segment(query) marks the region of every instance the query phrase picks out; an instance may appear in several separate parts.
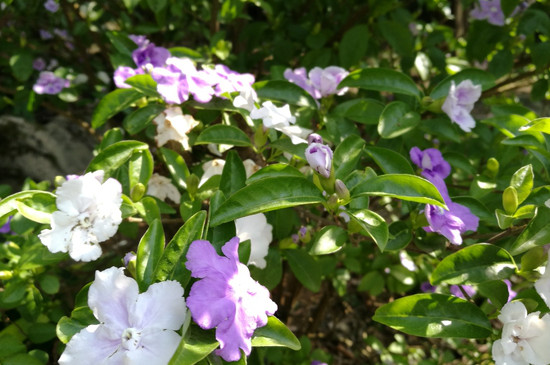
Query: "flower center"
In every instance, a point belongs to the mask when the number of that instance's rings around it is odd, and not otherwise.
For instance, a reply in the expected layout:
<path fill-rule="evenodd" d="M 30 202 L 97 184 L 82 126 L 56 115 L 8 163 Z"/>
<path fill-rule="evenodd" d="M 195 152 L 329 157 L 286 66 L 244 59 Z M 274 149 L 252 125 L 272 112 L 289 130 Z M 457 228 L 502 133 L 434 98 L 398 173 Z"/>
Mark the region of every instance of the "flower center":
<path fill-rule="evenodd" d="M 141 336 L 141 332 L 134 328 L 126 328 L 122 334 L 121 339 L 122 343 L 122 347 L 127 350 L 132 351 L 138 348 L 140 342 Z"/>

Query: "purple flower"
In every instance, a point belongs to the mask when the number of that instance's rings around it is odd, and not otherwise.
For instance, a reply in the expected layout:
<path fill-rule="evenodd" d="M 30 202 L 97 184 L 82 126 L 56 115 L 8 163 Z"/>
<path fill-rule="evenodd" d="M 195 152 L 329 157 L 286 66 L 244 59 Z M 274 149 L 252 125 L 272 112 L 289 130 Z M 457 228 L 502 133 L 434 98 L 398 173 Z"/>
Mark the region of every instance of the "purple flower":
<path fill-rule="evenodd" d="M 0 227 L 0 233 L 8 234 L 12 233 L 10 224 L 12 217 L 13 216 L 10 216 L 7 221 L 4 225 Z"/>
<path fill-rule="evenodd" d="M 469 80 L 465 80 L 456 85 L 452 80 L 449 93 L 441 109 L 448 115 L 452 122 L 457 123 L 462 130 L 469 133 L 475 126 L 475 121 L 470 114 L 476 101 L 481 97 L 481 85 L 475 85 Z"/>
<path fill-rule="evenodd" d="M 138 68 L 150 64 L 154 67 L 162 67 L 170 56 L 170 52 L 165 48 L 161 47 L 157 47 L 152 43 L 148 43 L 143 45 L 132 52 L 132 57 L 134 61 Z"/>
<path fill-rule="evenodd" d="M 34 70 L 40 71 L 44 70 L 46 66 L 46 64 L 43 58 L 37 58 L 33 61 L 33 65 L 32 66 Z"/>
<path fill-rule="evenodd" d="M 331 173 L 332 161 L 333 153 L 331 149 L 326 145 L 314 142 L 314 143 L 309 144 L 305 151 L 305 156 L 308 162 L 312 168 L 325 178 L 329 178 Z"/>
<path fill-rule="evenodd" d="M 429 148 L 422 151 L 417 147 L 413 147 L 410 151 L 410 157 L 413 163 L 422 169 L 421 175 L 430 181 L 434 180 L 437 176 L 444 180 L 450 174 L 451 168 L 448 162 L 444 160 L 440 151 L 434 148 Z"/>
<path fill-rule="evenodd" d="M 308 144 L 315 143 L 323 143 L 323 139 L 322 138 L 319 134 L 313 133 L 312 133 L 307 137 Z"/>
<path fill-rule="evenodd" d="M 313 360 L 310 365 L 328 365 L 327 363 L 319 361 L 320 360 Z"/>
<path fill-rule="evenodd" d="M 268 315 L 273 315 L 277 309 L 277 305 L 269 298 L 269 291 L 251 278 L 247 266 L 239 262 L 238 253 L 239 238 L 235 236 L 222 247 L 222 251 L 225 256 L 219 256 L 210 242 L 202 240 L 193 241 L 188 251 L 186 266 L 191 272 L 192 277 L 201 278 L 191 288 L 187 301 L 187 305 L 195 322 L 203 329 L 210 329 L 216 327 L 216 338 L 220 344 L 220 348 L 215 353 L 227 361 L 238 361 L 241 357 L 241 349 L 248 356 L 251 351 L 251 338 L 255 329 L 267 325 Z"/>
<path fill-rule="evenodd" d="M 479 20 L 483 20 L 485 19 L 491 24 L 499 26 L 503 26 L 505 23 L 505 17 L 501 7 L 501 0 L 479 0 L 479 3 L 476 1 L 474 9 L 470 12 L 470 16 L 475 19 Z"/>
<path fill-rule="evenodd" d="M 313 86 L 311 82 L 308 78 L 306 69 L 304 67 L 293 70 L 289 68 L 284 71 L 284 77 L 290 82 L 294 83 L 302 88 L 315 98 L 317 99 L 321 97 L 320 96 Z"/>
<path fill-rule="evenodd" d="M 38 79 L 34 85 L 33 90 L 38 94 L 48 94 L 53 95 L 57 94 L 62 91 L 63 88 L 69 87 L 70 84 L 68 80 L 58 77 L 54 73 L 47 71 L 42 71 L 40 74 Z"/>
<path fill-rule="evenodd" d="M 47 0 L 44 4 L 44 8 L 50 12 L 53 13 L 57 12 L 59 8 L 59 4 L 54 0 Z"/>
<path fill-rule="evenodd" d="M 420 286 L 420 290 L 421 288 L 422 292 L 425 292 L 434 293 L 437 287 L 432 285 L 427 281 L 424 282 L 422 282 Z"/>
<path fill-rule="evenodd" d="M 430 232 L 436 232 L 444 236 L 453 244 L 458 245 L 462 244 L 462 240 L 461 233 L 468 231 L 476 231 L 479 223 L 479 218 L 473 214 L 471 212 L 468 208 L 460 204 L 453 202 L 449 199 L 446 203 L 449 210 L 445 210 L 439 206 L 431 205 L 426 205 L 425 214 L 429 224 L 429 226 L 424 228 L 425 231 Z"/>
<path fill-rule="evenodd" d="M 54 34 L 56 34 L 58 36 L 63 39 L 68 39 L 70 38 L 68 33 L 67 30 L 56 28 L 54 30 Z"/>
<path fill-rule="evenodd" d="M 211 85 L 215 85 L 215 95 L 219 97 L 224 93 L 228 93 L 250 89 L 256 78 L 251 74 L 241 74 L 228 68 L 227 66 L 221 64 L 217 64 L 214 69 L 204 69 L 204 71 L 209 77 Z"/>
<path fill-rule="evenodd" d="M 132 40 L 139 47 L 143 47 L 149 44 L 149 40 L 143 35 L 129 35 L 128 38 Z"/>
<path fill-rule="evenodd" d="M 329 67 L 322 69 L 318 67 L 313 68 L 309 73 L 309 78 L 313 87 L 317 90 L 321 97 L 325 97 L 333 94 L 342 95 L 347 92 L 348 88 L 337 89 L 338 84 L 350 73 L 342 68 L 335 66 L 329 66 Z"/>
<path fill-rule="evenodd" d="M 123 263 L 125 267 L 128 267 L 129 263 L 134 260 L 135 262 L 136 258 L 137 258 L 135 253 L 133 252 L 129 252 L 127 253 L 126 253 L 123 259 Z"/>
<path fill-rule="evenodd" d="M 449 288 L 451 294 L 457 297 L 461 298 L 466 299 L 462 291 L 459 286 L 455 285 L 451 285 Z M 476 294 L 476 290 L 474 287 L 467 285 L 462 285 L 462 288 L 470 298 Z"/>
<path fill-rule="evenodd" d="M 41 29 L 42 30 L 39 30 L 40 37 L 42 40 L 46 40 L 54 38 L 53 37 L 53 35 L 49 31 Z"/>
<path fill-rule="evenodd" d="M 515 298 L 517 294 L 517 292 L 512 289 L 512 284 L 510 280 L 506 279 L 503 280 L 503 281 L 507 286 L 509 295 L 507 301 L 508 302 L 509 302 Z"/>
<path fill-rule="evenodd" d="M 151 75 L 157 83 L 157 90 L 166 102 L 170 104 L 180 104 L 189 99 L 189 93 L 188 84 L 179 70 L 173 66 L 169 66 L 165 67 L 157 67 L 152 70 Z"/>
<path fill-rule="evenodd" d="M 130 67 L 124 66 L 119 66 L 115 71 L 113 77 L 114 82 L 117 87 L 120 88 L 131 88 L 131 86 L 125 83 L 125 80 L 129 78 L 138 74 L 142 74 L 144 73 L 142 69 L 138 68 L 139 69 L 134 69 Z"/>

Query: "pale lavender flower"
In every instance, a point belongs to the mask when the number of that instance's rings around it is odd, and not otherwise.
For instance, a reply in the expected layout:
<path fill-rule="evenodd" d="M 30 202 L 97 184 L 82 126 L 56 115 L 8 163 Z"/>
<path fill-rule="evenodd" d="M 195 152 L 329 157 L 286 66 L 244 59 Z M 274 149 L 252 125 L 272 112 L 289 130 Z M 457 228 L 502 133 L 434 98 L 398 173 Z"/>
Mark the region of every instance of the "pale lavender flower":
<path fill-rule="evenodd" d="M 331 173 L 333 153 L 329 146 L 322 144 L 316 142 L 309 144 L 305 151 L 305 156 L 310 166 L 325 178 L 329 178 Z"/>
<path fill-rule="evenodd" d="M 239 237 L 234 237 L 222 247 L 222 251 L 225 256 L 219 256 L 209 241 L 199 240 L 192 242 L 188 251 L 186 266 L 191 272 L 192 277 L 201 278 L 191 288 L 187 301 L 187 305 L 195 322 L 203 329 L 210 329 L 216 327 L 216 338 L 220 344 L 220 348 L 215 353 L 227 361 L 238 361 L 241 357 L 241 349 L 248 356 L 251 351 L 251 338 L 255 329 L 267 325 L 268 315 L 273 315 L 277 309 L 277 305 L 269 298 L 269 291 L 251 278 L 247 266 L 239 262 L 238 253 Z"/>
<path fill-rule="evenodd" d="M 128 38 L 132 40 L 138 47 L 142 47 L 146 46 L 150 43 L 146 36 L 142 35 L 129 35 Z"/>
<path fill-rule="evenodd" d="M 465 80 L 456 85 L 453 80 L 448 95 L 441 109 L 448 115 L 452 122 L 457 123 L 462 130 L 469 133 L 475 126 L 475 121 L 470 114 L 476 101 L 480 98 L 482 89 L 481 85 L 475 85 L 469 80 Z"/>
<path fill-rule="evenodd" d="M 100 324 L 87 326 L 71 338 L 59 360 L 59 365 L 78 364 L 111 364 L 115 365 L 130 364 L 166 365 L 181 342 L 181 336 L 176 331 L 180 329 L 186 318 L 186 308 L 183 289 L 177 281 L 164 281 L 150 285 L 146 292 L 141 293 L 135 280 L 124 275 L 124 269 L 112 267 L 103 271 L 96 271 L 95 280 L 89 288 L 88 297 L 88 305 Z"/>
<path fill-rule="evenodd" d="M 450 175 L 451 168 L 448 162 L 445 161 L 440 151 L 434 148 L 429 148 L 422 151 L 417 146 L 410 149 L 410 157 L 413 163 L 422 169 L 421 175 L 430 181 L 435 180 L 436 175 L 443 179 Z"/>
<path fill-rule="evenodd" d="M 37 70 L 38 71 L 42 71 L 44 70 L 46 66 L 46 61 L 45 63 L 44 59 L 39 57 L 40 58 L 36 58 L 33 62 L 33 69 Z"/>
<path fill-rule="evenodd" d="M 124 66 L 119 66 L 115 71 L 113 77 L 114 82 L 117 87 L 120 88 L 131 88 L 131 86 L 125 83 L 125 80 L 129 78 L 138 74 L 143 74 L 144 72 L 140 69 L 134 69 L 130 67 Z"/>
<path fill-rule="evenodd" d="M 505 17 L 501 7 L 501 0 L 479 0 L 475 4 L 474 9 L 470 12 L 470 16 L 475 19 L 479 20 L 483 20 L 485 19 L 491 24 L 499 26 L 503 26 L 505 23 Z"/>
<path fill-rule="evenodd" d="M 70 39 L 70 37 L 67 31 L 68 30 L 58 28 L 54 28 L 54 34 L 55 34 L 61 38 L 65 40 L 68 39 Z"/>
<path fill-rule="evenodd" d="M 214 69 L 204 69 L 203 71 L 209 75 L 211 84 L 215 86 L 215 95 L 219 97 L 224 93 L 228 93 L 250 89 L 256 78 L 251 74 L 247 73 L 245 74 L 241 74 L 228 68 L 227 66 L 221 64 L 217 64 Z"/>
<path fill-rule="evenodd" d="M 133 252 L 130 252 L 126 253 L 123 259 L 123 263 L 125 267 L 128 267 L 129 263 L 136 260 L 136 254 Z"/>
<path fill-rule="evenodd" d="M 59 8 L 59 4 L 54 0 L 47 0 L 44 4 L 44 8 L 50 12 L 53 13 L 57 12 Z"/>
<path fill-rule="evenodd" d="M 134 61 L 138 68 L 151 64 L 154 67 L 160 67 L 164 66 L 167 60 L 170 56 L 169 50 L 165 48 L 156 46 L 152 43 L 146 43 L 132 52 L 132 57 Z"/>
<path fill-rule="evenodd" d="M 319 93 L 313 86 L 311 82 L 308 78 L 306 69 L 304 67 L 293 70 L 289 68 L 284 71 L 284 76 L 288 81 L 293 83 L 299 86 L 306 91 L 312 96 L 317 99 L 321 97 Z"/>
<path fill-rule="evenodd" d="M 166 102 L 170 104 L 180 104 L 189 99 L 189 90 L 187 82 L 179 70 L 173 66 L 169 66 L 165 67 L 157 67 L 152 70 L 151 75 L 153 79 L 157 82 L 157 90 L 164 100 Z"/>
<path fill-rule="evenodd" d="M 298 234 L 292 234 L 291 237 L 292 241 L 297 244 L 300 240 L 300 238 Z"/>
<path fill-rule="evenodd" d="M 318 93 L 321 97 L 325 97 L 333 94 L 342 95 L 347 92 L 348 88 L 337 89 L 337 87 L 342 80 L 350 73 L 344 69 L 340 67 L 334 66 L 329 66 L 329 67 L 322 69 L 318 67 L 313 68 L 309 73 L 309 78 L 313 87 L 318 91 Z"/>
<path fill-rule="evenodd" d="M 43 40 L 48 40 L 53 38 L 53 37 L 52 33 L 46 30 L 42 29 L 40 31 L 39 29 L 40 38 Z"/>
<path fill-rule="evenodd" d="M 462 291 L 459 286 L 455 285 L 451 285 L 449 288 L 450 293 L 455 296 L 464 299 L 466 299 L 463 292 Z M 475 288 L 471 286 L 467 285 L 461 285 L 461 286 L 464 291 L 469 297 L 473 297 L 476 293 L 477 292 Z"/>
<path fill-rule="evenodd" d="M 63 90 L 63 88 L 69 87 L 70 84 L 68 80 L 58 77 L 52 72 L 46 71 L 42 71 L 39 76 L 38 80 L 36 82 L 33 86 L 33 90 L 38 94 L 48 94 L 53 95 L 57 94 Z"/>

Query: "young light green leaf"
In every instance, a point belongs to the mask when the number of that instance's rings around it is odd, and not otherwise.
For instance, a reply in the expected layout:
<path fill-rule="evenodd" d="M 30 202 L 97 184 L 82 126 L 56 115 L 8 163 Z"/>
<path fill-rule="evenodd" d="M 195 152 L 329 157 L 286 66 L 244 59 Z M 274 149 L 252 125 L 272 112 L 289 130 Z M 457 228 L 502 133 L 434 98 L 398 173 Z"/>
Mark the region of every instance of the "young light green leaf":
<path fill-rule="evenodd" d="M 443 98 L 447 96 L 453 80 L 456 86 L 461 82 L 465 80 L 470 80 L 475 85 L 481 85 L 483 91 L 487 90 L 495 85 L 495 79 L 493 75 L 485 71 L 478 69 L 470 68 L 472 69 L 466 69 L 459 72 L 446 78 L 437 84 L 432 91 L 430 95 L 431 99 L 438 99 Z"/>
<path fill-rule="evenodd" d="M 145 233 L 139 243 L 137 251 L 136 274 L 136 279 L 140 288 L 140 291 L 145 291 L 154 281 L 154 275 L 156 267 L 163 253 L 164 247 L 164 234 L 161 222 L 157 219 L 152 222 L 149 228 Z"/>
<path fill-rule="evenodd" d="M 461 285 L 464 284 L 477 284 L 488 281 L 495 280 L 501 280 L 509 277 L 517 269 L 513 259 L 507 251 L 497 246 L 482 243 L 466 247 L 446 257 L 440 262 L 432 273 L 430 280 L 433 286 L 442 283 Z"/>
<path fill-rule="evenodd" d="M 286 347 L 295 350 L 300 350 L 301 344 L 294 334 L 280 320 L 273 316 L 269 316 L 267 325 L 256 329 L 251 340 L 253 347 Z"/>
<path fill-rule="evenodd" d="M 133 103 L 143 97 L 143 94 L 133 89 L 116 89 L 103 97 L 93 112 L 91 124 L 92 124 L 92 128 L 98 128 L 104 124 L 107 120 L 119 112 L 128 107 Z"/>
<path fill-rule="evenodd" d="M 350 173 L 355 170 L 357 164 L 360 158 L 365 141 L 360 137 L 356 135 L 350 135 L 343 140 L 336 148 L 334 152 L 333 163 L 335 167 L 335 174 L 336 178 L 343 179 Z"/>
<path fill-rule="evenodd" d="M 347 87 L 356 87 L 371 90 L 392 92 L 397 93 L 414 96 L 418 99 L 422 98 L 422 93 L 411 78 L 404 73 L 390 69 L 382 68 L 369 68 L 357 70 L 351 73 L 339 84 L 338 88 Z"/>
<path fill-rule="evenodd" d="M 154 166 L 153 159 L 151 154 L 149 150 L 144 150 L 136 151 L 130 158 L 128 171 L 130 186 L 130 191 L 139 183 L 143 184 L 145 187 L 152 175 Z"/>
<path fill-rule="evenodd" d="M 93 158 L 88 167 L 87 172 L 99 170 L 104 170 L 106 178 L 110 176 L 115 170 L 122 166 L 125 162 L 129 160 L 133 153 L 136 152 L 148 150 L 149 146 L 145 143 L 137 141 L 122 141 L 110 145 Z"/>
<path fill-rule="evenodd" d="M 439 338 L 484 338 L 492 334 L 492 326 L 484 312 L 475 305 L 463 299 L 449 295 L 424 293 L 403 297 L 382 306 L 376 310 L 373 320 L 408 334 L 417 336 Z"/>
<path fill-rule="evenodd" d="M 218 124 L 207 128 L 201 133 L 195 141 L 195 145 L 212 143 L 217 144 L 226 144 L 236 146 L 247 147 L 252 145 L 249 138 L 243 131 L 238 128 L 232 126 L 226 125 Z"/>
<path fill-rule="evenodd" d="M 312 245 L 309 251 L 310 254 L 315 255 L 321 255 L 330 254 L 335 252 L 341 249 L 343 245 L 347 242 L 348 238 L 348 234 L 343 228 L 336 226 L 329 225 L 324 227 L 319 231 L 315 237 Z"/>
<path fill-rule="evenodd" d="M 388 226 L 384 219 L 376 213 L 367 209 L 361 209 L 363 210 L 349 211 L 348 213 L 351 219 L 358 223 L 364 232 L 373 239 L 381 251 L 383 252 L 385 248 L 388 241 L 389 235 Z"/>
<path fill-rule="evenodd" d="M 446 207 L 444 201 L 436 187 L 426 180 L 417 176 L 404 174 L 387 174 L 385 175 L 373 177 L 356 185 L 351 191 L 352 197 L 363 196 L 361 195 L 388 196 L 404 200 L 427 204 L 437 205 L 442 207 Z"/>
<path fill-rule="evenodd" d="M 526 165 L 521 168 L 517 171 L 513 175 L 510 182 L 510 186 L 515 187 L 517 194 L 517 201 L 519 205 L 528 197 L 531 192 L 533 185 L 534 175 L 532 165 Z"/>
<path fill-rule="evenodd" d="M 124 128 L 129 134 L 133 135 L 139 132 L 148 126 L 154 118 L 160 114 L 165 108 L 165 105 L 155 104 L 150 104 L 142 108 L 138 109 L 127 115 L 123 121 Z"/>
<path fill-rule="evenodd" d="M 546 134 L 550 134 L 550 118 L 538 118 L 527 124 L 521 127 L 520 127 L 519 131 L 524 132 L 541 132 Z"/>
<path fill-rule="evenodd" d="M 281 101 L 289 104 L 317 109 L 317 103 L 313 97 L 302 88 L 292 83 L 285 80 L 269 80 L 255 83 L 253 86 L 255 89 L 259 98 L 262 99 Z"/>
<path fill-rule="evenodd" d="M 414 172 L 410 164 L 407 159 L 400 154 L 390 149 L 380 147 L 368 146 L 364 149 L 373 159 L 377 165 L 381 168 L 384 173 L 389 174 L 395 173 L 396 174 L 409 174 L 413 176 Z"/>
<path fill-rule="evenodd" d="M 211 226 L 216 226 L 222 223 L 228 222 L 238 218 L 253 214 L 300 205 L 318 203 L 322 202 L 324 199 L 320 191 L 315 185 L 304 178 L 298 177 L 273 177 L 275 178 L 262 179 L 254 182 L 244 187 L 236 192 L 223 203 L 216 211 L 212 212 L 212 217 L 210 223 Z"/>
<path fill-rule="evenodd" d="M 418 125 L 420 121 L 420 115 L 407 104 L 400 101 L 394 101 L 387 105 L 380 116 L 378 127 L 378 132 L 382 138 L 390 139 L 395 138 L 403 134 L 408 132 Z"/>
<path fill-rule="evenodd" d="M 317 261 L 305 251 L 301 249 L 294 250 L 289 250 L 285 251 L 285 255 L 292 271 L 302 285 L 313 292 L 317 292 L 320 290 L 321 282 L 321 270 Z"/>
<path fill-rule="evenodd" d="M 56 196 L 50 192 L 38 190 L 28 190 L 26 191 L 19 192 L 6 197 L 0 201 L 0 219 L 4 218 L 4 216 L 8 215 L 18 209 L 19 202 L 29 201 L 35 200 L 38 202 L 55 202 Z M 43 223 L 49 223 L 49 219 L 47 222 L 40 222 Z"/>

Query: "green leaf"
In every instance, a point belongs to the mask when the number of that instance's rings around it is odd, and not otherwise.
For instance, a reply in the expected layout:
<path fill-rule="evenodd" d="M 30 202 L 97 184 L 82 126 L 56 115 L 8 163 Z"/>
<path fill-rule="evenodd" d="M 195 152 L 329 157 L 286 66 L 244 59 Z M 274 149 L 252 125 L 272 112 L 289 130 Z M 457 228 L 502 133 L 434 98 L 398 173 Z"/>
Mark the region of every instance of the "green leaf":
<path fill-rule="evenodd" d="M 123 137 L 123 132 L 121 128 L 113 128 L 108 130 L 104 133 L 103 137 L 99 146 L 98 152 L 100 152 L 106 148 L 107 147 L 117 142 L 118 142 L 122 141 Z"/>
<path fill-rule="evenodd" d="M 340 227 L 336 226 L 325 226 L 319 231 L 315 237 L 312 245 L 309 251 L 310 255 L 321 255 L 330 254 L 340 250 L 347 241 L 348 237 L 347 231 Z"/>
<path fill-rule="evenodd" d="M 132 52 L 137 48 L 137 44 L 134 42 L 124 34 L 119 32 L 113 31 L 105 32 L 111 43 L 116 49 L 120 53 L 130 58 L 132 57 Z M 140 0 L 124 0 L 125 6 L 127 2 L 135 1 L 136 5 Z"/>
<path fill-rule="evenodd" d="M 26 353 L 20 353 L 8 358 L 3 360 L 2 364 L 5 365 L 43 365 L 40 360 L 39 360 L 32 356 Z"/>
<path fill-rule="evenodd" d="M 287 164 L 281 163 L 269 165 L 259 170 L 249 177 L 246 181 L 247 185 L 260 180 L 268 178 L 281 177 L 303 177 L 303 174 L 297 169 Z"/>
<path fill-rule="evenodd" d="M 388 196 L 404 200 L 427 204 L 430 204 L 445 207 L 444 201 L 436 187 L 426 180 L 416 176 L 404 174 L 388 174 L 374 177 L 360 183 L 353 188 L 351 192 L 352 197 L 363 196 L 361 195 Z"/>
<path fill-rule="evenodd" d="M 394 101 L 387 105 L 380 116 L 378 127 L 378 132 L 382 138 L 392 139 L 406 133 L 416 127 L 420 121 L 420 115 L 407 104 L 400 101 Z"/>
<path fill-rule="evenodd" d="M 488 281 L 495 280 L 501 280 L 509 277 L 517 269 L 513 259 L 507 251 L 497 246 L 489 244 L 476 244 L 464 248 L 446 257 L 440 262 L 432 273 L 430 280 L 433 286 L 442 283 L 461 285 L 464 284 L 477 284 Z"/>
<path fill-rule="evenodd" d="M 255 83 L 253 86 L 255 89 L 259 98 L 263 99 L 281 101 L 293 105 L 302 106 L 317 109 L 317 103 L 313 97 L 302 88 L 292 83 L 285 80 L 269 80 Z"/>
<path fill-rule="evenodd" d="M 146 290 L 154 281 L 154 274 L 157 265 L 163 253 L 164 245 L 164 234 L 161 222 L 158 220 L 154 220 L 140 241 L 137 250 L 136 275 L 137 281 L 142 292 Z"/>
<path fill-rule="evenodd" d="M 20 203 L 18 202 L 28 201 L 27 199 L 39 201 L 47 200 L 45 201 L 55 201 L 56 197 L 55 195 L 49 192 L 37 190 L 28 190 L 26 191 L 19 192 L 6 197 L 0 201 L 0 219 L 2 219 L 6 216 L 11 214 L 18 209 Z M 44 223 L 49 223 L 49 219 L 47 222 L 41 222 Z"/>
<path fill-rule="evenodd" d="M 519 131 L 524 132 L 541 132 L 546 134 L 550 134 L 550 118 L 538 118 L 527 124 L 519 128 Z"/>
<path fill-rule="evenodd" d="M 285 255 L 292 271 L 298 280 L 308 289 L 313 292 L 317 292 L 320 290 L 321 282 L 321 270 L 317 261 L 305 251 L 300 249 L 290 250 L 285 251 Z"/>
<path fill-rule="evenodd" d="M 412 55 L 414 47 L 414 42 L 413 37 L 411 33 L 406 24 L 396 21 L 389 21 L 382 18 L 377 22 L 381 32 L 384 37 L 395 51 L 399 55 L 404 57 Z"/>
<path fill-rule="evenodd" d="M 160 148 L 159 150 L 166 165 L 171 175 L 173 180 L 179 187 L 183 189 L 187 189 L 187 185 L 186 180 L 190 175 L 189 170 L 182 156 L 176 152 L 172 150 L 164 148 Z"/>
<path fill-rule="evenodd" d="M 351 219 L 358 223 L 364 232 L 373 239 L 379 248 L 382 252 L 384 251 L 389 238 L 388 226 L 384 219 L 376 213 L 367 209 L 360 210 L 354 211 L 349 211 L 348 213 Z"/>
<path fill-rule="evenodd" d="M 147 0 L 147 3 L 149 7 L 155 14 L 160 12 L 161 11 L 165 8 L 167 4 L 167 0 Z"/>
<path fill-rule="evenodd" d="M 411 78 L 403 73 L 391 69 L 381 68 L 369 68 L 357 70 L 351 73 L 339 84 L 338 88 L 349 87 L 355 87 L 369 90 L 384 91 L 397 93 L 414 96 L 418 99 L 422 98 L 422 93 Z"/>
<path fill-rule="evenodd" d="M 151 154 L 149 150 L 142 150 L 140 151 L 136 151 L 130 158 L 128 171 L 129 177 L 130 187 L 130 191 L 139 183 L 144 184 L 142 185 L 147 186 L 148 182 L 152 175 L 154 167 L 153 159 Z"/>
<path fill-rule="evenodd" d="M 184 225 L 180 228 L 166 247 L 156 267 L 154 275 L 156 281 L 177 280 L 183 284 L 189 279 L 190 275 L 185 267 L 186 256 L 189 246 L 193 241 L 201 239 L 204 230 L 207 215 L 205 211 L 199 211 L 187 220 Z"/>
<path fill-rule="evenodd" d="M 25 51 L 12 55 L 9 60 L 9 64 L 12 70 L 14 77 L 19 81 L 24 82 L 30 77 L 33 72 L 33 58 L 31 54 Z"/>
<path fill-rule="evenodd" d="M 59 291 L 60 285 L 60 281 L 58 277 L 54 275 L 51 275 L 48 274 L 41 276 L 38 281 L 39 284 L 41 289 L 46 293 L 51 295 L 55 294 Z"/>
<path fill-rule="evenodd" d="M 103 97 L 95 109 L 92 116 L 92 128 L 98 128 L 104 124 L 112 117 L 119 112 L 125 109 L 138 100 L 143 97 L 142 93 L 132 89 L 118 89 L 109 93 Z"/>
<path fill-rule="evenodd" d="M 65 344 L 69 342 L 69 341 L 75 334 L 79 332 L 87 326 L 87 324 L 84 324 L 76 320 L 70 318 L 64 315 L 59 321 L 56 328 L 56 332 L 57 336 L 61 342 Z"/>
<path fill-rule="evenodd" d="M 384 104 L 377 100 L 364 98 L 356 98 L 336 105 L 330 112 L 330 116 L 337 118 L 346 118 L 360 123 L 369 125 L 378 124 L 379 118 L 385 106 Z"/>
<path fill-rule="evenodd" d="M 146 96 L 153 97 L 161 97 L 157 91 L 157 84 L 154 80 L 150 74 L 143 74 L 141 75 L 136 75 L 126 79 L 124 82 L 129 85 L 131 85 L 134 89 L 138 91 L 142 94 Z"/>
<path fill-rule="evenodd" d="M 301 350 L 301 345 L 299 341 L 295 336 L 280 320 L 273 316 L 269 316 L 268 319 L 267 325 L 256 329 L 251 340 L 253 347 L 286 347 L 295 350 Z"/>
<path fill-rule="evenodd" d="M 475 85 L 481 85 L 483 91 L 495 86 L 495 79 L 493 75 L 487 72 L 480 69 L 475 69 L 466 69 L 459 72 L 446 78 L 437 84 L 432 91 L 430 95 L 431 98 L 434 99 L 446 98 L 449 92 L 451 85 L 452 81 L 454 81 L 456 85 L 465 80 L 470 80 Z"/>
<path fill-rule="evenodd" d="M 318 203 L 322 202 L 324 199 L 320 191 L 315 185 L 304 178 L 292 177 L 274 177 L 276 178 L 262 179 L 254 182 L 244 187 L 236 192 L 223 203 L 216 211 L 212 212 L 210 226 L 216 226 L 222 223 L 228 222 L 238 218 L 258 213 L 300 205 Z"/>
<path fill-rule="evenodd" d="M 538 208 L 535 216 L 523 231 L 511 245 L 508 249 L 509 253 L 514 256 L 531 249 L 534 247 L 544 245 L 550 242 L 550 226 L 548 223 L 550 220 L 550 209 L 546 207 L 542 206 Z"/>
<path fill-rule="evenodd" d="M 165 106 L 158 104 L 150 104 L 142 108 L 136 110 L 127 115 L 123 121 L 124 128 L 129 134 L 133 135 L 139 132 L 148 126 L 156 116 L 158 116 L 165 108 Z"/>
<path fill-rule="evenodd" d="M 395 173 L 396 174 L 409 174 L 413 176 L 414 172 L 410 164 L 407 159 L 400 154 L 392 150 L 386 148 L 370 146 L 366 146 L 365 150 L 373 159 L 377 165 L 381 168 L 384 173 L 389 174 Z"/>
<path fill-rule="evenodd" d="M 439 294 L 428 294 L 424 293 L 403 297 L 384 305 L 376 310 L 373 320 L 408 334 L 417 336 L 439 338 L 457 337 L 462 338 L 485 338 L 491 335 L 492 327 L 486 315 L 476 305 L 455 296 Z"/>
<path fill-rule="evenodd" d="M 339 55 L 340 65 L 345 68 L 349 68 L 357 64 L 365 55 L 367 50 L 369 33 L 367 25 L 361 24 L 353 27 L 345 32 L 339 46 Z"/>
<path fill-rule="evenodd" d="M 516 189 L 517 193 L 518 204 L 520 204 L 528 197 L 531 192 L 533 185 L 534 175 L 532 165 L 526 165 L 515 172 L 510 181 L 510 185 Z"/>
<path fill-rule="evenodd" d="M 0 358 L 5 358 L 9 356 L 17 353 L 26 351 L 26 347 L 21 341 L 21 340 L 12 335 L 6 333 L 4 328 L 0 337 Z"/>
<path fill-rule="evenodd" d="M 124 164 L 136 152 L 148 150 L 149 146 L 145 143 L 136 141 L 122 141 L 110 145 L 93 158 L 88 167 L 86 172 L 101 170 L 105 171 L 105 178 L 111 176 L 113 172 Z"/>
<path fill-rule="evenodd" d="M 213 126 L 206 128 L 198 137 L 195 141 L 195 145 L 212 143 L 217 144 L 226 144 L 236 146 L 247 147 L 252 145 L 249 138 L 243 131 L 238 128 L 231 126 L 218 124 Z"/>
<path fill-rule="evenodd" d="M 224 194 L 227 197 L 231 196 L 234 192 L 240 189 L 245 186 L 246 177 L 246 173 L 244 165 L 236 151 L 230 150 L 226 157 L 226 162 L 223 169 L 221 178 L 219 188 Z"/>
<path fill-rule="evenodd" d="M 350 135 L 337 146 L 334 152 L 333 163 L 335 167 L 335 174 L 336 178 L 343 179 L 350 173 L 356 169 L 356 166 L 360 158 L 365 141 L 360 137 L 356 135 Z"/>
<path fill-rule="evenodd" d="M 140 215 L 144 218 L 146 222 L 150 225 L 156 220 L 160 220 L 161 216 L 160 209 L 156 202 L 155 198 L 148 196 L 144 196 L 140 201 L 135 203 L 134 206 L 137 210 Z"/>
<path fill-rule="evenodd" d="M 43 192 L 43 194 L 35 194 L 31 197 L 20 199 L 16 201 L 17 211 L 26 218 L 37 223 L 50 224 L 51 214 L 57 210 L 56 201 L 56 196 L 48 192 Z"/>
<path fill-rule="evenodd" d="M 491 300 L 492 304 L 500 308 L 507 303 L 509 295 L 508 287 L 503 281 L 499 280 L 489 281 L 481 283 L 477 286 L 479 293 L 484 296 Z"/>
<path fill-rule="evenodd" d="M 219 345 L 215 338 L 214 332 L 212 331 L 194 330 L 191 336 L 187 336 L 181 339 L 177 349 L 167 365 L 192 365 L 197 363 L 203 359 L 216 349 Z"/>
<path fill-rule="evenodd" d="M 141 0 L 123 0 L 123 2 L 126 7 L 131 14 L 133 10 L 138 4 L 139 4 Z"/>

